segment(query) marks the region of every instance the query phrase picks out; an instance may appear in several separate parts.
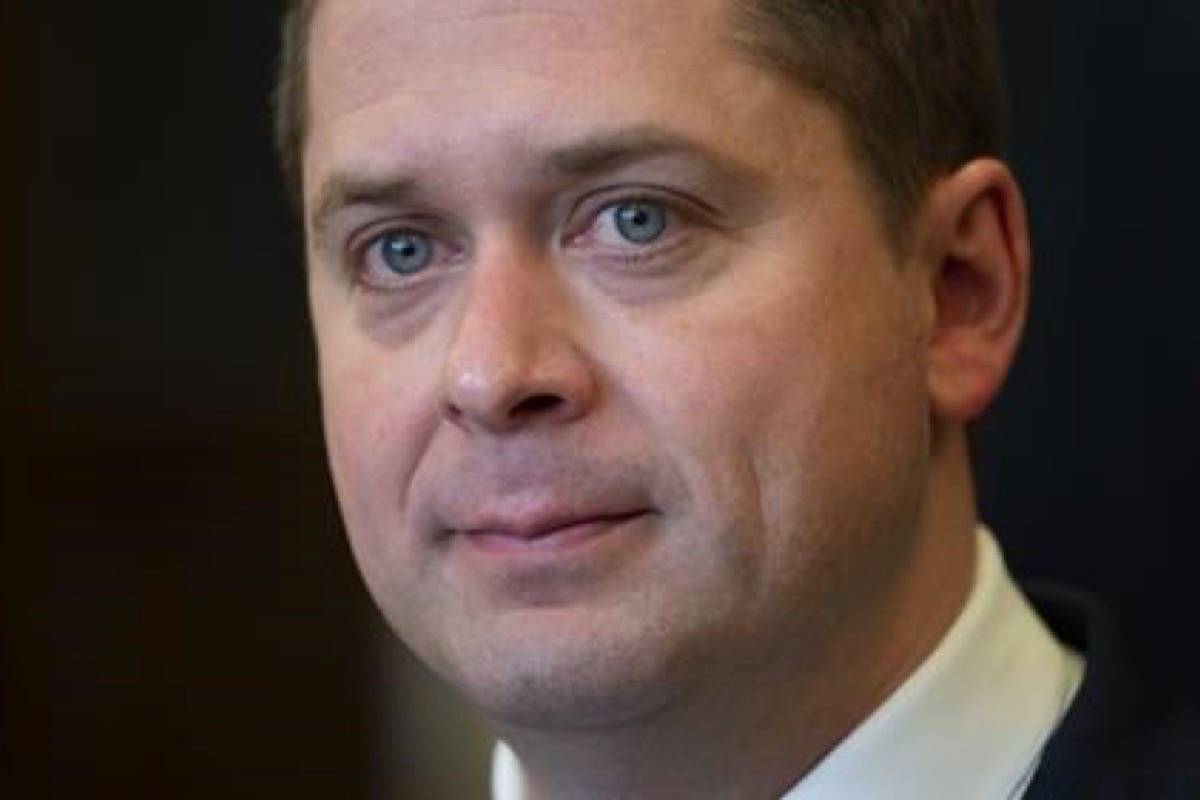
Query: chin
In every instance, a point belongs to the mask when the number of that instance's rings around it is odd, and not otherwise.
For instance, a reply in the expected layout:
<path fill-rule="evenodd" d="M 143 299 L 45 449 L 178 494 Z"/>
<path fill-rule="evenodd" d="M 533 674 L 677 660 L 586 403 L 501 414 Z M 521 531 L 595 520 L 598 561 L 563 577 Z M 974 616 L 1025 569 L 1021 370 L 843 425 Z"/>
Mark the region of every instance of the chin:
<path fill-rule="evenodd" d="M 539 730 L 597 729 L 621 726 L 653 715 L 669 701 L 666 689 L 671 682 L 629 670 L 627 664 L 592 664 L 585 669 L 565 664 L 548 668 L 540 664 L 530 669 L 520 665 L 498 676 L 492 676 L 475 686 L 464 687 L 477 706 L 496 723 L 503 726 Z"/>
<path fill-rule="evenodd" d="M 678 665 L 683 660 L 669 655 L 675 649 L 662 640 L 648 644 L 644 637 L 615 635 L 611 626 L 599 636 L 582 626 L 560 635 L 549 633 L 527 637 L 513 636 L 487 643 L 472 641 L 472 654 L 461 653 L 449 669 L 439 671 L 491 719 L 501 726 L 546 730 L 604 728 L 623 724 L 652 715 L 668 702 L 681 683 Z"/>

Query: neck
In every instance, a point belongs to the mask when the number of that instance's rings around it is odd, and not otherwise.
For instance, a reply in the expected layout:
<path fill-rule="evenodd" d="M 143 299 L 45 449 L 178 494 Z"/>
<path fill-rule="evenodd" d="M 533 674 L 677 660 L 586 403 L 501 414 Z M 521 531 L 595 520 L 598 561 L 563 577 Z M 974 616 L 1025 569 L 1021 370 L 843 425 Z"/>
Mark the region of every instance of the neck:
<path fill-rule="evenodd" d="M 766 660 L 738 678 L 705 687 L 647 717 L 606 729 L 540 731 L 501 727 L 502 735 L 519 757 L 528 799 L 643 797 L 680 798 L 779 798 L 894 692 L 936 647 L 965 604 L 973 579 L 976 517 L 965 437 L 956 430 L 940 443 L 943 452 L 934 454 L 924 503 L 912 544 L 890 583 L 856 617 L 844 619 L 823 643 L 820 658 Z"/>

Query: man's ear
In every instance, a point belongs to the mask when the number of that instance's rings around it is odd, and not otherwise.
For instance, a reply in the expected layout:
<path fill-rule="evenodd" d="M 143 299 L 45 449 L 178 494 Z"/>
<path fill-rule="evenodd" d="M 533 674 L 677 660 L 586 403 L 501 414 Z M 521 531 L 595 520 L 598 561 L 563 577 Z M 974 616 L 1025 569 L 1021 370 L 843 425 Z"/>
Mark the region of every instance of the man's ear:
<path fill-rule="evenodd" d="M 934 311 L 929 341 L 928 384 L 934 417 L 963 424 L 979 416 L 1000 389 L 1017 349 L 1027 310 L 1030 255 L 1025 207 L 1016 180 L 1004 163 L 991 159 L 978 159 L 935 182 L 928 198 L 924 255 L 930 260 L 930 297 Z"/>

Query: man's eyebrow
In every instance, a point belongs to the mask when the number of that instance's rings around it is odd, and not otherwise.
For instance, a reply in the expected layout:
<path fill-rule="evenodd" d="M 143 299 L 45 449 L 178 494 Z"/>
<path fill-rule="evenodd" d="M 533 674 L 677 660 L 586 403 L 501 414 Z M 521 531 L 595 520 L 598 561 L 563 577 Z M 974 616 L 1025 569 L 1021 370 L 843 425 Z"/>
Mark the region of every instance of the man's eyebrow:
<path fill-rule="evenodd" d="M 691 139 L 662 128 L 645 126 L 628 128 L 597 134 L 551 150 L 544 159 L 549 175 L 584 177 L 618 169 L 636 162 L 660 156 L 678 155 L 698 161 L 725 177 L 745 180 L 759 177 L 760 173 L 742 162 Z M 317 193 L 309 223 L 315 239 L 319 241 L 333 216 L 343 208 L 356 205 L 404 205 L 420 193 L 421 182 L 411 174 L 358 174 L 348 172 L 334 174 L 323 183 Z"/>
<path fill-rule="evenodd" d="M 357 205 L 399 205 L 410 199 L 418 192 L 418 181 L 409 175 L 359 175 L 351 173 L 336 173 L 323 183 L 317 193 L 309 223 L 315 239 L 320 239 L 331 218 L 342 208 Z"/>
<path fill-rule="evenodd" d="M 630 163 L 662 155 L 680 155 L 704 162 L 721 172 L 731 175 L 746 175 L 755 173 L 748 166 L 697 141 L 662 128 L 648 126 L 621 129 L 588 137 L 582 140 L 551 151 L 548 160 L 554 172 L 570 176 L 589 175 L 617 169 Z"/>

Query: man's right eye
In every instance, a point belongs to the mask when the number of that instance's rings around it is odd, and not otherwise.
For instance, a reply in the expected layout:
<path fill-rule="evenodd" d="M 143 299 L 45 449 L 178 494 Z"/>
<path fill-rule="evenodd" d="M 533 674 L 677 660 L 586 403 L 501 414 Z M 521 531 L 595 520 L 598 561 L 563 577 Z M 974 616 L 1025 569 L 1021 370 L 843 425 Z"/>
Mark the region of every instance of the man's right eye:
<path fill-rule="evenodd" d="M 433 231 L 419 227 L 394 226 L 387 228 L 379 228 L 375 233 L 362 236 L 357 244 L 352 241 L 347 246 L 347 270 L 353 282 L 364 288 L 387 292 L 402 291 L 413 287 L 458 261 L 459 251 L 447 240 Z"/>
<path fill-rule="evenodd" d="M 368 258 L 376 257 L 383 267 L 398 276 L 410 276 L 425 270 L 433 260 L 435 248 L 434 244 L 429 236 L 421 232 L 409 230 L 392 230 L 379 236 L 368 246 Z"/>

